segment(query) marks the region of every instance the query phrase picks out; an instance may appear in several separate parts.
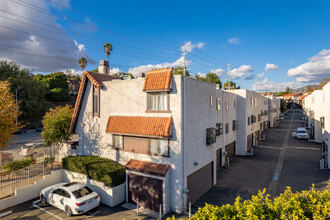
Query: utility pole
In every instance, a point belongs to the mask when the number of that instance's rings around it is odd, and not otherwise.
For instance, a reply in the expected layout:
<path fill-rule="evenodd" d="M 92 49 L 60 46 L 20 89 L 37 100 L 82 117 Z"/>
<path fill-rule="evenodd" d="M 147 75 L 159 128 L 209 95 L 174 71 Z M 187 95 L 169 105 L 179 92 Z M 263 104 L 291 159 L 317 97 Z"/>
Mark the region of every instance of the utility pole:
<path fill-rule="evenodd" d="M 228 69 L 227 80 L 227 90 L 231 90 L 230 89 L 231 85 L 230 87 L 229 82 L 230 68 L 230 64 L 226 64 L 228 65 Z"/>
<path fill-rule="evenodd" d="M 18 110 L 18 99 L 17 96 L 18 90 L 16 87 L 16 107 Z M 18 118 L 16 115 L 16 127 L 18 123 Z"/>
<path fill-rule="evenodd" d="M 185 76 L 186 64 L 186 46 L 184 46 L 184 50 L 183 55 L 184 59 L 183 60 L 183 76 Z"/>

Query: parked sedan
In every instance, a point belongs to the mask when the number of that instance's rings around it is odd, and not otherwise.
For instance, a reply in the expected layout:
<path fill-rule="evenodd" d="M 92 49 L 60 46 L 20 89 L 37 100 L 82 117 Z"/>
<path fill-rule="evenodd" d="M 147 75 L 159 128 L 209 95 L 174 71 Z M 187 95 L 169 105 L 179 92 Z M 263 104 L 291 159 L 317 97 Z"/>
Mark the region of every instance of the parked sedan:
<path fill-rule="evenodd" d="M 74 182 L 68 183 L 61 183 L 48 187 L 41 191 L 40 198 L 43 203 L 47 203 L 65 211 L 69 217 L 70 216 L 76 214 L 81 214 L 86 212 L 98 206 L 100 202 L 100 198 L 98 194 L 85 184 Z"/>
<path fill-rule="evenodd" d="M 308 134 L 305 128 L 303 127 L 299 127 L 297 128 L 296 137 L 298 139 L 308 139 Z"/>

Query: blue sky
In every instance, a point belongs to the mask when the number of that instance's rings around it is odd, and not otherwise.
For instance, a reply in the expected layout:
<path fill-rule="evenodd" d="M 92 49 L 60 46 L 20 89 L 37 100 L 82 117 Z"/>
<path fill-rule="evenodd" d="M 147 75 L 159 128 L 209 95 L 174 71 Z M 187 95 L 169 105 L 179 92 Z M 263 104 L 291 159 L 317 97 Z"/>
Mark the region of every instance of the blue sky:
<path fill-rule="evenodd" d="M 286 86 L 295 87 L 318 82 L 323 78 L 330 75 L 330 1 L 325 0 L 303 1 L 214 1 L 138 1 L 94 1 L 63 0 L 54 2 L 47 0 L 5 0 L 0 3 L 1 8 L 11 13 L 18 14 L 25 18 L 19 17 L 12 14 L 1 13 L 8 18 L 0 18 L 0 37 L 9 41 L 9 47 L 39 53 L 38 59 L 33 53 L 30 60 L 21 54 L 0 50 L 0 58 L 12 59 L 24 67 L 32 68 L 37 72 L 48 72 L 69 69 L 79 73 L 79 67 L 75 60 L 84 55 L 89 61 L 88 70 L 95 69 L 100 59 L 106 59 L 102 46 L 106 42 L 112 43 L 114 49 L 110 59 L 114 72 L 119 71 L 136 73 L 153 68 L 181 65 L 181 46 L 186 45 L 189 52 L 187 56 L 189 72 L 193 74 L 204 74 L 212 70 L 220 75 L 222 82 L 227 78 L 227 63 L 231 63 L 232 69 L 231 78 L 243 88 L 265 91 L 273 91 L 285 88 Z M 8 29 L 8 25 L 19 30 L 26 29 L 30 34 L 24 39 L 25 33 L 18 33 L 14 30 Z M 61 59 L 44 58 L 39 54 L 48 54 Z M 21 39 L 15 39 L 18 35 L 22 35 Z M 61 36 L 53 31 L 62 32 Z M 76 46 L 71 45 L 75 40 Z M 31 25 L 22 24 L 23 21 Z M 267 62 L 269 67 L 265 70 Z M 23 44 L 17 44 L 18 40 Z M 53 25 L 60 28 L 55 29 Z M 72 58 L 64 61 L 68 57 Z"/>

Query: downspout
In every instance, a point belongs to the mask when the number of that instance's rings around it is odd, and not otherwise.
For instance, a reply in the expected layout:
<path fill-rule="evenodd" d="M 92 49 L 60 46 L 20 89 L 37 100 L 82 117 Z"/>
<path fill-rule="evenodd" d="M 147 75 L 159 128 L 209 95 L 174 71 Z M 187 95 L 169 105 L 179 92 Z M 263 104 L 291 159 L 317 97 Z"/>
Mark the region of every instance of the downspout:
<path fill-rule="evenodd" d="M 184 121 L 185 123 L 184 116 L 184 93 L 185 87 L 184 82 L 185 78 L 186 77 L 182 76 L 181 81 L 181 119 L 181 145 L 182 163 L 182 171 L 183 183 L 182 187 L 183 203 L 184 212 L 186 212 L 187 198 L 187 190 L 185 187 L 185 175 L 184 162 L 185 164 L 184 155 Z"/>

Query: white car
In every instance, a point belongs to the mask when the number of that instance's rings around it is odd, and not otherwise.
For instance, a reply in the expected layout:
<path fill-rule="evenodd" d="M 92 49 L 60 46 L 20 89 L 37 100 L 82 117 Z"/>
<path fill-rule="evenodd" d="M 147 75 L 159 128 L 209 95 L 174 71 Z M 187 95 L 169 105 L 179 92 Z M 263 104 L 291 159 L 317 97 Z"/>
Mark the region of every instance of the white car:
<path fill-rule="evenodd" d="M 298 139 L 308 139 L 308 135 L 309 137 L 307 130 L 303 127 L 299 127 L 297 128 L 296 137 Z"/>
<path fill-rule="evenodd" d="M 68 216 L 76 214 L 81 214 L 86 212 L 98 206 L 100 202 L 100 198 L 98 194 L 89 187 L 87 185 L 75 182 L 71 182 L 67 183 L 61 183 L 53 185 L 42 190 L 40 194 L 40 198 L 43 203 L 47 203 L 65 211 Z"/>

